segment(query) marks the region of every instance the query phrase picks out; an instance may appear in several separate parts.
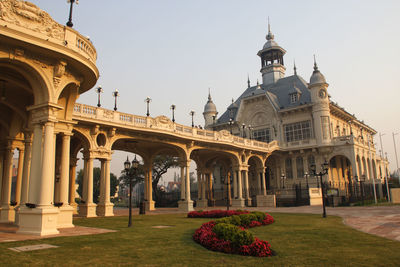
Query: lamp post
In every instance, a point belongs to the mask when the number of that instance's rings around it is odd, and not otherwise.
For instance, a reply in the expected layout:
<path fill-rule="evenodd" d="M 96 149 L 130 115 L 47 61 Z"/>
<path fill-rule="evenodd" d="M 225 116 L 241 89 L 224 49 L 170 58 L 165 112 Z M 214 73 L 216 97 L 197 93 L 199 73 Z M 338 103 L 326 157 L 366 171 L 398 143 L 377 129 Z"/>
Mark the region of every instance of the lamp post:
<path fill-rule="evenodd" d="M 231 136 L 232 134 L 232 130 L 233 120 L 231 117 L 229 121 L 230 131 Z"/>
<path fill-rule="evenodd" d="M 363 207 L 364 205 L 364 192 L 362 184 L 362 182 L 366 181 L 365 180 L 365 175 L 361 175 L 359 178 L 357 175 L 355 177 L 358 181 L 360 185 L 360 191 L 362 202 Z"/>
<path fill-rule="evenodd" d="M 306 173 L 305 171 L 304 176 L 306 179 L 306 185 L 307 189 L 309 189 L 308 178 L 310 176 L 307 171 Z"/>
<path fill-rule="evenodd" d="M 322 177 L 327 174 L 328 174 L 328 169 L 329 165 L 327 161 L 325 159 L 325 161 L 321 166 L 321 170 L 318 174 L 316 170 L 316 166 L 314 163 L 310 165 L 310 167 L 311 175 L 315 176 L 319 176 L 321 185 L 322 199 L 323 209 L 323 213 L 322 217 L 325 218 L 326 216 L 325 200 L 324 193 L 324 185 L 322 181 Z"/>
<path fill-rule="evenodd" d="M 391 202 L 389 187 L 387 178 L 387 174 L 385 170 L 385 179 L 387 192 L 387 196 L 388 202 Z M 383 155 L 385 155 L 383 148 L 382 140 L 382 136 L 386 135 L 385 134 L 379 133 L 381 147 L 382 155 L 382 161 L 384 161 L 384 159 Z M 386 158 L 387 160 L 387 156 L 386 154 Z M 385 169 L 386 171 L 386 166 Z"/>
<path fill-rule="evenodd" d="M 285 174 L 283 172 L 281 175 L 282 184 L 282 188 L 285 189 L 285 182 L 284 182 L 286 178 Z"/>
<path fill-rule="evenodd" d="M 70 3 L 70 7 L 69 18 L 68 22 L 65 24 L 69 27 L 73 27 L 72 18 L 73 5 L 74 3 L 78 4 L 79 2 L 79 0 L 67 0 L 67 3 Z"/>
<path fill-rule="evenodd" d="M 191 117 L 192 122 L 191 126 L 194 127 L 194 117 L 195 111 L 191 110 L 189 113 L 189 114 Z"/>
<path fill-rule="evenodd" d="M 114 110 L 117 111 L 117 97 L 119 97 L 119 93 L 117 89 L 115 89 L 115 90 L 112 94 L 115 99 L 115 101 Z"/>
<path fill-rule="evenodd" d="M 223 176 L 221 177 L 222 181 L 226 186 L 227 195 L 225 196 L 227 197 L 226 206 L 227 210 L 229 210 L 230 204 L 230 185 L 232 182 L 232 176 L 230 171 L 229 171 L 226 178 Z"/>
<path fill-rule="evenodd" d="M 397 135 L 400 133 L 394 133 L 393 131 L 392 135 L 393 137 L 394 151 L 395 149 L 396 162 L 397 170 L 397 174 L 400 175 L 398 161 L 397 151 L 396 146 L 395 139 L 395 135 Z"/>
<path fill-rule="evenodd" d="M 252 129 L 251 125 L 248 125 L 249 133 L 249 138 L 251 141 L 252 137 Z"/>
<path fill-rule="evenodd" d="M 98 102 L 97 106 L 100 107 L 101 107 L 100 98 L 101 93 L 103 93 L 103 90 L 100 84 L 96 89 L 96 91 L 98 95 Z"/>
<path fill-rule="evenodd" d="M 170 108 L 172 111 L 172 122 L 175 122 L 174 112 L 176 108 L 176 105 L 172 104 Z"/>
<path fill-rule="evenodd" d="M 149 97 L 148 96 L 145 100 L 147 107 L 147 111 L 146 116 L 148 117 L 150 115 L 149 110 L 149 103 L 153 100 Z"/>
<path fill-rule="evenodd" d="M 131 171 L 131 164 L 127 156 L 127 160 L 124 163 L 125 173 L 129 180 L 129 214 L 128 227 L 131 227 L 132 223 L 132 183 L 135 178 L 137 178 L 133 176 L 136 175 L 139 164 L 139 163 L 136 158 L 136 154 L 135 157 L 133 161 L 132 160 L 132 165 L 133 173 L 129 172 Z"/>

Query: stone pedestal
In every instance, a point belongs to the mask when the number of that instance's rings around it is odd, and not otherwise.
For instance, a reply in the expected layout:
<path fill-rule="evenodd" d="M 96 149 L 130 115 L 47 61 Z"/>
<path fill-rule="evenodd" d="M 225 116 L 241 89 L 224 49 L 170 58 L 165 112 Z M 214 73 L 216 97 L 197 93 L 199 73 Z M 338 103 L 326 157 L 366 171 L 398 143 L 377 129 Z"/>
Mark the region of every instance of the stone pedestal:
<path fill-rule="evenodd" d="M 151 201 L 145 201 L 145 207 L 146 211 L 150 211 L 155 210 L 155 203 L 152 199 Z"/>
<path fill-rule="evenodd" d="M 80 217 L 85 217 L 89 218 L 90 217 L 97 217 L 96 212 L 96 206 L 98 206 L 94 203 L 89 203 L 91 204 L 80 204 L 78 205 L 79 209 L 78 213 Z"/>
<path fill-rule="evenodd" d="M 400 203 L 400 188 L 394 188 L 390 189 L 391 202 L 396 204 Z"/>
<path fill-rule="evenodd" d="M 309 194 L 310 202 L 310 206 L 318 205 L 322 205 L 322 193 L 321 188 L 309 188 Z"/>
<path fill-rule="evenodd" d="M 185 212 L 189 212 L 194 210 L 193 206 L 193 202 L 192 200 L 188 201 L 184 200 L 182 200 L 178 202 L 178 205 L 179 211 Z"/>
<path fill-rule="evenodd" d="M 17 232 L 19 234 L 26 234 L 43 236 L 50 235 L 54 235 L 60 233 L 57 229 L 57 223 L 59 211 L 58 208 L 51 206 L 40 207 L 31 209 L 26 207 L 20 207 L 19 214 L 19 228 Z"/>
<path fill-rule="evenodd" d="M 1 207 L 0 214 L 0 223 L 7 223 L 14 222 L 15 220 L 15 208 L 12 206 L 8 205 L 4 205 Z"/>
<path fill-rule="evenodd" d="M 232 199 L 232 207 L 235 208 L 244 208 L 245 206 L 245 200 L 242 198 L 239 199 L 239 198 L 235 199 Z"/>
<path fill-rule="evenodd" d="M 74 202 L 75 203 L 71 203 L 70 205 L 73 209 L 73 215 L 77 215 L 78 213 L 78 204 Z"/>
<path fill-rule="evenodd" d="M 276 207 L 276 196 L 274 195 L 257 195 L 256 198 L 257 207 Z"/>
<path fill-rule="evenodd" d="M 110 216 L 114 216 L 113 209 L 113 203 L 107 203 L 105 204 L 99 204 L 97 207 L 97 215 L 100 216 L 106 216 L 104 217 Z"/>
<path fill-rule="evenodd" d="M 74 227 L 73 222 L 73 216 L 74 208 L 69 205 L 64 205 L 59 208 L 59 213 L 58 217 L 57 228 L 70 228 Z"/>
<path fill-rule="evenodd" d="M 204 199 L 200 199 L 202 200 L 198 200 L 196 203 L 196 207 L 199 208 L 207 208 L 208 206 L 208 200 Z"/>
<path fill-rule="evenodd" d="M 251 207 L 252 205 L 252 199 L 250 198 L 246 199 L 245 202 L 246 206 Z"/>

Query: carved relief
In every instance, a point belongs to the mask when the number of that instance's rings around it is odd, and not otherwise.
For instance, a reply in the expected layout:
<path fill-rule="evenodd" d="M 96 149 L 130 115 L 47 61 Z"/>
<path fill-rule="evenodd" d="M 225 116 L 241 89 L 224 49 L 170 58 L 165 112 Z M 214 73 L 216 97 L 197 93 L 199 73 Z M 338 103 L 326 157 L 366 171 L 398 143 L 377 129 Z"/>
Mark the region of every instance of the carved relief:
<path fill-rule="evenodd" d="M 54 77 L 61 78 L 63 76 L 65 72 L 65 68 L 67 64 L 65 61 L 59 61 L 54 67 Z"/>
<path fill-rule="evenodd" d="M 55 38 L 63 40 L 64 34 L 63 27 L 52 19 L 49 14 L 44 11 L 40 9 L 35 5 L 31 3 L 23 1 L 11 0 L 2 0 L 0 3 L 0 19 L 5 21 L 31 30 L 37 32 L 47 35 L 49 37 Z"/>
<path fill-rule="evenodd" d="M 173 124 L 171 120 L 168 117 L 164 116 L 159 116 L 155 118 L 153 122 L 155 127 L 159 128 L 168 129 L 173 129 Z"/>

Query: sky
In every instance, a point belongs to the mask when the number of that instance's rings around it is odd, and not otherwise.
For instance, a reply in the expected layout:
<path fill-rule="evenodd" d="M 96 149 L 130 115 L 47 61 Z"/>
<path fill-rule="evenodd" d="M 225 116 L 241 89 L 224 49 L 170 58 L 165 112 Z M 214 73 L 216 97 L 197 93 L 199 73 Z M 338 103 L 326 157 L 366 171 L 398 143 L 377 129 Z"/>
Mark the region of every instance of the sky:
<path fill-rule="evenodd" d="M 145 116 L 146 108 L 144 100 L 147 96 L 151 98 L 150 113 L 153 117 L 163 115 L 171 116 L 170 105 L 176 104 L 176 123 L 191 125 L 190 110 L 195 110 L 195 124 L 204 124 L 202 113 L 206 103 L 209 88 L 220 115 L 226 110 L 232 99 L 240 96 L 247 86 L 248 75 L 253 85 L 261 79 L 259 58 L 256 54 L 264 45 L 268 27 L 267 20 L 269 16 L 272 32 L 275 36 L 275 41 L 287 51 L 284 57 L 287 75 L 293 75 L 293 64 L 295 60 L 298 74 L 308 82 L 313 70 L 313 55 L 315 54 L 320 71 L 324 74 L 329 85 L 328 90 L 332 100 L 376 130 L 375 142 L 380 150 L 379 132 L 383 134 L 382 139 L 383 150 L 388 153 L 391 171 L 397 168 L 392 133 L 400 133 L 400 94 L 400 1 L 341 0 L 337 1 L 320 1 L 316 0 L 300 1 L 238 0 L 120 0 L 116 1 L 96 0 L 81 0 L 73 9 L 73 27 L 85 36 L 89 36 L 97 50 L 98 55 L 97 66 L 101 74 L 97 84 L 103 86 L 102 107 L 113 109 L 112 91 L 119 89 L 118 110 L 124 112 Z M 30 0 L 63 25 L 68 21 L 69 4 L 64 0 Z M 93 89 L 80 96 L 77 102 L 92 105 L 97 105 L 97 95 Z M 111 171 L 118 174 L 123 162 L 112 160 Z M 394 138 L 400 157 L 400 134 Z M 123 158 L 122 152 L 116 152 L 113 158 Z"/>

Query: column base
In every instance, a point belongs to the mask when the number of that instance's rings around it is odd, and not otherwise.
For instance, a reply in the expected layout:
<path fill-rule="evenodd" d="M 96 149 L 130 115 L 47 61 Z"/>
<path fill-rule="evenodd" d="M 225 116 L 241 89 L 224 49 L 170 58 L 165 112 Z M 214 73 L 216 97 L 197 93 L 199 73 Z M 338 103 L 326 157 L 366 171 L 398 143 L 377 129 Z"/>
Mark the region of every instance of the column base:
<path fill-rule="evenodd" d="M 184 200 L 180 200 L 182 201 L 178 201 L 178 205 L 179 211 L 185 212 L 189 212 L 194 210 L 193 205 L 193 201 L 191 200 L 188 201 Z"/>
<path fill-rule="evenodd" d="M 246 199 L 245 202 L 246 206 L 251 207 L 252 205 L 252 199 L 250 198 Z"/>
<path fill-rule="evenodd" d="M 100 216 L 114 216 L 113 209 L 113 203 L 108 203 L 104 204 L 98 204 L 96 211 L 97 215 Z"/>
<path fill-rule="evenodd" d="M 236 199 L 232 199 L 232 207 L 235 208 L 241 208 L 245 207 L 245 200 L 242 198 L 238 199 L 240 198 Z"/>
<path fill-rule="evenodd" d="M 34 208 L 20 207 L 19 214 L 19 228 L 17 232 L 19 234 L 40 235 L 38 236 L 55 235 L 60 233 L 57 229 L 57 221 L 59 212 L 58 208 L 51 206 L 41 206 L 43 207 Z"/>
<path fill-rule="evenodd" d="M 155 203 L 152 199 L 151 201 L 146 200 L 145 203 L 145 209 L 146 211 L 150 211 L 155 210 Z"/>
<path fill-rule="evenodd" d="M 196 207 L 199 208 L 207 208 L 208 206 L 208 200 L 204 199 L 200 199 L 202 200 L 198 200 L 196 203 Z"/>
<path fill-rule="evenodd" d="M 13 206 L 7 205 L 2 205 L 0 213 L 0 223 L 7 223 L 14 222 L 15 220 L 15 209 Z"/>
<path fill-rule="evenodd" d="M 64 205 L 59 208 L 59 213 L 58 217 L 57 228 L 70 228 L 74 227 L 73 222 L 73 214 L 74 208 L 69 205 Z"/>
<path fill-rule="evenodd" d="M 257 195 L 256 198 L 257 207 L 276 207 L 276 199 L 275 195 Z"/>
<path fill-rule="evenodd" d="M 79 216 L 88 218 L 91 217 L 97 217 L 96 212 L 96 206 L 98 206 L 94 203 L 85 204 L 87 203 L 83 204 L 78 204 L 79 210 L 78 212 Z"/>
<path fill-rule="evenodd" d="M 74 202 L 75 203 L 70 203 L 70 205 L 74 210 L 73 211 L 73 215 L 77 215 L 78 213 L 78 204 Z"/>

